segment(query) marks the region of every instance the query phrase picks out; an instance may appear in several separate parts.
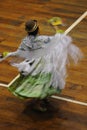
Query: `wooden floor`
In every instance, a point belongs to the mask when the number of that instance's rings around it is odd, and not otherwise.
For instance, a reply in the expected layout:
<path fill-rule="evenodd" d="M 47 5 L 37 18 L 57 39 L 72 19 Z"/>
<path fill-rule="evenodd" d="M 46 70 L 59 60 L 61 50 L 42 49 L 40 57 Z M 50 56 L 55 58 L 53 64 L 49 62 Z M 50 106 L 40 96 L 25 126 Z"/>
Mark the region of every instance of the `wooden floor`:
<path fill-rule="evenodd" d="M 36 1 L 30 0 L 4 0 L 0 1 L 0 52 L 7 51 L 15 51 L 21 42 L 22 38 L 27 34 L 24 30 L 24 22 L 30 19 L 37 19 L 40 26 L 40 34 L 51 35 L 55 34 L 55 30 L 53 28 L 48 22 L 49 19 L 53 17 L 58 16 L 62 18 L 66 26 L 62 28 L 65 30 L 79 17 L 87 10 L 87 0 L 63 0 L 65 1 L 59 0 L 34 0 Z M 68 101 L 57 100 L 55 99 L 50 99 L 51 101 L 49 106 L 49 110 L 47 112 L 43 113 L 33 111 L 30 106 L 30 102 L 21 100 L 12 95 L 7 89 L 1 86 L 0 87 L 0 130 L 55 130 L 87 130 L 87 106 L 82 105 L 68 102 Z M 63 90 L 62 94 L 58 96 L 87 103 L 87 17 L 76 26 L 69 34 L 73 39 L 74 44 L 75 44 L 80 47 L 84 54 L 84 57 L 80 63 L 76 66 L 71 65 L 68 69 L 68 77 L 67 77 L 65 89 Z M 7 60 L 0 63 L 0 72 L 1 70 L 0 79 L 0 83 L 8 84 L 18 73 L 17 69 L 12 67 L 9 65 L 9 61 L 13 59 L 8 58 Z"/>

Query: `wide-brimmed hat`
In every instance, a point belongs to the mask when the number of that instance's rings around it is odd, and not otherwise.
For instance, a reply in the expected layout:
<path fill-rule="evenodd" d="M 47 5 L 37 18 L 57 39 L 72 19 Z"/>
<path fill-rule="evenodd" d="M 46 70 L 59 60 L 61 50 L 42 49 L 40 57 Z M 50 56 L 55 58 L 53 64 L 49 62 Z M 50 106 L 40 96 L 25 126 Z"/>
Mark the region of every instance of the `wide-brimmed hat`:
<path fill-rule="evenodd" d="M 25 30 L 28 32 L 34 32 L 37 28 L 38 27 L 37 24 L 37 20 L 30 20 L 26 22 L 25 25 Z"/>

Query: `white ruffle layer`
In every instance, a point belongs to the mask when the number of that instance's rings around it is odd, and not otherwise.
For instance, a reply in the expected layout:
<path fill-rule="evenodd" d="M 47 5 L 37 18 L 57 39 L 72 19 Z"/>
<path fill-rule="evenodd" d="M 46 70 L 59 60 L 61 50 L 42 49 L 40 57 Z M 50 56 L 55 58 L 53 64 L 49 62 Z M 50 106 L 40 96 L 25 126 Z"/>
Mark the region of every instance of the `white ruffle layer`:
<path fill-rule="evenodd" d="M 31 75 L 35 75 L 41 72 L 42 73 L 51 73 L 52 77 L 51 78 L 50 85 L 54 86 L 52 87 L 63 89 L 65 85 L 65 79 L 67 75 L 66 65 L 70 63 L 71 59 L 72 61 L 73 59 L 74 63 L 77 63 L 79 59 L 81 59 L 83 55 L 79 48 L 73 44 L 72 45 L 72 41 L 71 37 L 63 34 L 56 34 L 52 39 L 50 43 L 45 45 L 43 49 L 42 48 L 37 50 L 31 51 L 29 57 L 29 61 L 26 60 L 18 64 L 16 63 L 11 64 L 19 69 L 19 71 L 25 72 L 22 74 L 26 75 L 31 74 Z M 30 67 L 30 62 L 34 62 L 33 63 Z"/>

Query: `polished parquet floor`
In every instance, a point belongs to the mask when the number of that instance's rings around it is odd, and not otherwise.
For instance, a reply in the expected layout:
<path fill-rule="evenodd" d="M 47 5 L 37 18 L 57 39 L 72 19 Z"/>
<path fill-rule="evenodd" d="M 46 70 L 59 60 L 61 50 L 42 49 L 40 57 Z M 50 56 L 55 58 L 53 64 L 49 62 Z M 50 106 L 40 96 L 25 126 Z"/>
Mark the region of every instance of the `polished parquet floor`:
<path fill-rule="evenodd" d="M 43 113 L 33 111 L 30 107 L 30 102 L 21 100 L 12 95 L 5 87 L 1 86 L 0 87 L 0 130 L 87 130 L 87 21 L 87 17 L 81 21 L 69 34 L 73 39 L 74 44 L 76 44 L 81 49 L 84 54 L 84 58 L 80 61 L 78 65 L 76 66 L 71 65 L 68 69 L 68 76 L 66 80 L 66 84 L 65 88 L 62 92 L 62 94 L 57 96 L 63 97 L 66 99 L 70 99 L 79 101 L 85 103 L 86 105 L 81 105 L 77 103 L 77 104 L 66 101 L 54 99 L 52 98 L 50 102 L 49 109 L 47 112 Z M 19 45 L 26 34 L 25 30 L 24 29 L 24 22 L 30 19 L 37 19 L 40 26 L 40 34 L 48 35 L 52 35 L 56 34 L 54 29 L 48 22 L 49 19 L 57 16 L 62 18 L 66 26 L 62 27 L 61 28 L 65 30 L 78 18 L 87 10 L 87 0 L 63 0 L 65 1 L 57 0 L 17 0 L 14 1 L 10 0 L 4 0 L 0 1 L 0 52 L 7 51 L 15 51 Z M 13 59 L 9 58 L 8 59 L 0 63 L 0 83 L 7 84 L 13 80 L 18 73 L 18 72 L 16 68 L 9 66 L 9 62 Z"/>

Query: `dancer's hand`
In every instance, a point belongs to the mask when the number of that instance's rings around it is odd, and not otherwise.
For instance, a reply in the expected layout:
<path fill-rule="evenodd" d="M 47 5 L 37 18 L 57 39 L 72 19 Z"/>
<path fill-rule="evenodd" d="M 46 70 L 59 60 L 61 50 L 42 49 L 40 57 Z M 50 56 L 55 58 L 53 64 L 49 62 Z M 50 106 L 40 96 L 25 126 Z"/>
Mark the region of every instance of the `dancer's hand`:
<path fill-rule="evenodd" d="M 0 53 L 0 62 L 1 62 L 6 59 L 6 58 L 10 56 L 9 54 L 11 53 L 8 52 L 2 52 L 4 53 Z"/>

